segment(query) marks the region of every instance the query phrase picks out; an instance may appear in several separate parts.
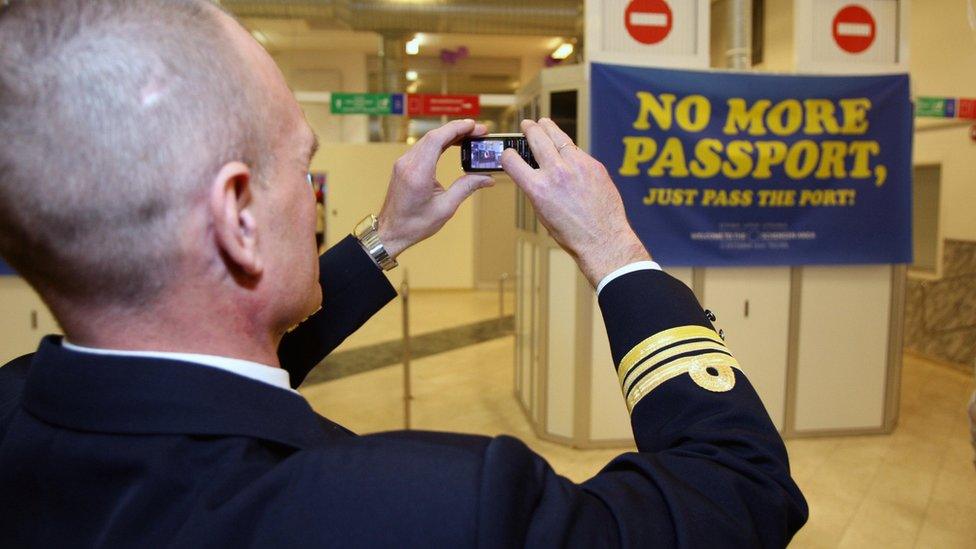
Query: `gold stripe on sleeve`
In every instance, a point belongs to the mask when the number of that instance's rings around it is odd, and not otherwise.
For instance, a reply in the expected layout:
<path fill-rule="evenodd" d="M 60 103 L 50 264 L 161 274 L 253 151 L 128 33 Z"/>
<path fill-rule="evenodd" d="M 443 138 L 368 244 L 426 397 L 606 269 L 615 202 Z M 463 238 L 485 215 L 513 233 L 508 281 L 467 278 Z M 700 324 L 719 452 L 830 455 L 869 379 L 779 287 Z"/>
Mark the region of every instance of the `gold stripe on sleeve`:
<path fill-rule="evenodd" d="M 617 370 L 622 379 L 631 368 L 642 360 L 663 348 L 681 341 L 693 339 L 708 339 L 724 347 L 724 343 L 715 331 L 702 326 L 682 326 L 663 331 L 653 335 L 644 340 L 631 349 L 622 359 Z"/>
<path fill-rule="evenodd" d="M 698 351 L 713 351 L 728 352 L 727 348 L 722 344 L 717 343 L 713 341 L 699 341 L 695 342 L 677 345 L 659 352 L 628 371 L 623 370 L 619 373 L 620 383 L 625 395 L 634 379 L 642 373 L 676 356 L 686 353 Z"/>
<path fill-rule="evenodd" d="M 688 372 L 694 382 L 701 387 L 712 392 L 725 392 L 731 390 L 735 384 L 735 376 L 734 369 L 740 369 L 737 361 L 731 356 L 721 353 L 708 353 L 679 359 L 671 363 L 666 364 L 642 378 L 635 385 L 627 399 L 628 409 L 631 413 L 638 402 L 659 386 L 665 382 Z"/>

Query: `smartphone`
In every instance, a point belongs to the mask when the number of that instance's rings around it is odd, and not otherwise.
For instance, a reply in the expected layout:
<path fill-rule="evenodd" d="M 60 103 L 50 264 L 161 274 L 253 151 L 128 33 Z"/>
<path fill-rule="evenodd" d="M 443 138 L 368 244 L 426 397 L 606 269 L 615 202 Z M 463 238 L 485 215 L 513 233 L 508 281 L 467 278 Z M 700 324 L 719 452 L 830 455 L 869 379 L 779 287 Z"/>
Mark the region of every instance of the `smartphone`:
<path fill-rule="evenodd" d="M 461 161 L 463 171 L 469 173 L 502 171 L 501 161 L 502 153 L 509 148 L 514 149 L 532 167 L 538 169 L 538 164 L 534 158 L 523 134 L 515 133 L 507 134 L 490 134 L 485 136 L 468 138 L 464 139 L 461 144 Z"/>

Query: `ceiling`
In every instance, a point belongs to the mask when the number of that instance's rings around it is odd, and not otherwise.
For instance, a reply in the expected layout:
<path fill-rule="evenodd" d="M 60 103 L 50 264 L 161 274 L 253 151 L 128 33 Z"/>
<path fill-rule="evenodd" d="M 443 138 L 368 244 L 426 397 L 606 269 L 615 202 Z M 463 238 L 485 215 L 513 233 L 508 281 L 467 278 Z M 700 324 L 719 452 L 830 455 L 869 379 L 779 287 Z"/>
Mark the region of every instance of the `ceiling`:
<path fill-rule="evenodd" d="M 392 36 L 420 32 L 480 34 L 553 35 L 578 35 L 582 20 L 582 0 L 290 0 L 223 0 L 221 4 L 240 17 L 303 19 L 311 28 L 370 31 Z"/>
<path fill-rule="evenodd" d="M 414 83 L 402 82 L 403 90 L 415 93 L 512 94 L 522 83 L 524 69 L 534 71 L 564 40 L 574 40 L 582 23 L 582 0 L 354 0 L 223 0 L 222 4 L 238 16 L 246 28 L 274 55 L 290 52 L 345 52 L 367 55 L 368 91 L 378 91 L 382 88 L 380 75 L 383 69 L 379 56 L 385 39 L 400 42 L 417 38 L 421 47 L 418 55 L 408 56 L 400 50 L 403 71 L 416 71 L 419 79 Z M 463 46 L 468 55 L 451 63 L 441 60 L 442 50 L 456 51 Z"/>

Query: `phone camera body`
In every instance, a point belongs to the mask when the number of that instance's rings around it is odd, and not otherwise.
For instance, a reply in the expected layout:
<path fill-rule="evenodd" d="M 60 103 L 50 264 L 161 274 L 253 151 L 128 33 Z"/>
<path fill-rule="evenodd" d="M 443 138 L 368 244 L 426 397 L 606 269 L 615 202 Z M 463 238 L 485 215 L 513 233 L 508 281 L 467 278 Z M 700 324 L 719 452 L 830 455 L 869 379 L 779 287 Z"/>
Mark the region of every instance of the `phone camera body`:
<path fill-rule="evenodd" d="M 461 144 L 461 158 L 463 171 L 468 173 L 491 172 L 497 172 L 502 171 L 501 161 L 502 153 L 509 148 L 513 149 L 532 167 L 537 169 L 539 167 L 523 134 L 511 133 L 513 134 L 490 134 L 485 136 L 468 138 L 464 139 Z"/>

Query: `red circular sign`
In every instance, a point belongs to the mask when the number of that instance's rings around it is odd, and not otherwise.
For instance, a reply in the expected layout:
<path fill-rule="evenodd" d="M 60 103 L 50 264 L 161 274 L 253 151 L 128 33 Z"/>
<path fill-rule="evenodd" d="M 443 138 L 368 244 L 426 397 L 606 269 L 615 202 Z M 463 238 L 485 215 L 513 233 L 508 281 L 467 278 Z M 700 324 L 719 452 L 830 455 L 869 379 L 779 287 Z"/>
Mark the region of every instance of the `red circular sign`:
<path fill-rule="evenodd" d="M 858 5 L 848 5 L 839 11 L 833 21 L 832 29 L 834 40 L 841 49 L 852 54 L 857 54 L 865 51 L 874 43 L 876 35 L 876 23 L 874 18 L 868 10 Z"/>
<path fill-rule="evenodd" d="M 625 25 L 630 35 L 636 40 L 644 44 L 656 44 L 665 39 L 671 32 L 673 25 L 673 16 L 669 4 L 664 0 L 631 0 L 625 12 Z"/>

